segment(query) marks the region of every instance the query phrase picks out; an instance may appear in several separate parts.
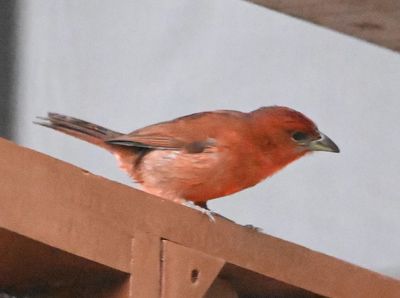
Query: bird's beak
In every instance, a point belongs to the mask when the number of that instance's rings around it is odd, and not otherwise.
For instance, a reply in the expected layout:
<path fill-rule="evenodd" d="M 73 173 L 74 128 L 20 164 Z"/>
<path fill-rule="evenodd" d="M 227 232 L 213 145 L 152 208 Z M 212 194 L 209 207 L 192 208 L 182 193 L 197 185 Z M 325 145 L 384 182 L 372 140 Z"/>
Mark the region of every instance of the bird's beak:
<path fill-rule="evenodd" d="M 339 148 L 330 138 L 325 135 L 321 133 L 320 134 L 320 138 L 316 140 L 311 141 L 308 146 L 310 150 L 315 151 L 325 151 L 338 153 L 340 152 Z"/>

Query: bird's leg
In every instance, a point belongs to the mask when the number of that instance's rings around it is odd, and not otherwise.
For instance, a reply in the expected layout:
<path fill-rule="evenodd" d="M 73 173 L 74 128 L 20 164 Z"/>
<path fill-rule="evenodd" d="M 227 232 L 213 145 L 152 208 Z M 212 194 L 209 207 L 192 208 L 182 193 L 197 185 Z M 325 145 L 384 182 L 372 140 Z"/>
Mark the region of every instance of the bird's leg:
<path fill-rule="evenodd" d="M 236 222 L 224 216 L 210 210 L 207 205 L 207 202 L 194 202 L 194 204 L 202 208 L 210 211 L 212 215 L 216 215 L 222 218 L 231 222 L 235 223 Z M 250 224 L 245 224 L 247 225 L 241 225 L 244 227 L 257 232 L 263 232 L 263 229 Z"/>
<path fill-rule="evenodd" d="M 210 210 L 208 207 L 207 202 L 194 202 L 194 204 L 204 209 L 209 210 Z"/>
<path fill-rule="evenodd" d="M 199 204 L 195 204 L 194 202 L 186 200 L 183 200 L 182 205 L 183 205 L 201 212 L 202 213 L 208 216 L 208 217 L 211 222 L 215 222 L 215 219 L 212 212 L 208 209 L 206 203 Z M 201 206 L 205 206 L 205 208 L 203 207 Z"/>
<path fill-rule="evenodd" d="M 188 200 L 180 199 L 179 199 L 178 203 L 199 211 L 204 214 L 206 214 L 211 222 L 215 222 L 215 215 L 220 217 L 231 222 L 235 223 L 236 222 L 228 218 L 210 210 L 207 205 L 207 202 L 193 202 Z M 264 230 L 261 228 L 257 227 L 250 224 L 245 224 L 247 225 L 241 225 L 244 227 L 251 230 L 258 232 L 262 232 Z"/>
<path fill-rule="evenodd" d="M 263 229 L 259 227 L 255 226 L 251 224 L 247 224 L 245 225 L 241 225 L 244 227 L 253 231 L 255 231 L 261 233 L 263 232 Z"/>
<path fill-rule="evenodd" d="M 210 211 L 212 215 L 215 215 L 224 219 L 231 222 L 235 223 L 234 221 L 216 212 L 210 210 L 207 205 L 207 202 L 194 202 L 194 204 L 200 207 Z"/>
<path fill-rule="evenodd" d="M 201 212 L 209 217 L 210 221 L 215 222 L 215 218 L 214 217 L 215 215 L 220 217 L 231 222 L 235 223 L 236 222 L 228 218 L 210 210 L 207 205 L 207 202 L 194 202 L 186 200 L 180 200 L 180 203 L 188 207 L 192 208 Z M 242 225 L 242 226 L 250 230 L 252 230 L 258 232 L 263 232 L 263 229 L 259 227 L 254 226 L 250 224 Z"/>
<path fill-rule="evenodd" d="M 215 215 L 224 219 L 231 222 L 235 223 L 234 221 L 220 214 L 210 210 L 207 205 L 207 202 L 194 202 L 194 204 L 200 207 L 210 211 L 212 215 Z"/>

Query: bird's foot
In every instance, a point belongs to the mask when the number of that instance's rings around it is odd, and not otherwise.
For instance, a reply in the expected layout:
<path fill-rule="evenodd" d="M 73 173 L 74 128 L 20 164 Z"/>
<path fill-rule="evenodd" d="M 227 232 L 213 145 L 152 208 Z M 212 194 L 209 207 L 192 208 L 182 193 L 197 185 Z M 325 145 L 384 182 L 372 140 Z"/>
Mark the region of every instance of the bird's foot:
<path fill-rule="evenodd" d="M 255 225 L 247 224 L 242 226 L 244 227 L 251 230 L 262 233 L 263 231 L 263 229 L 259 227 L 253 226 Z"/>
<path fill-rule="evenodd" d="M 203 208 L 202 207 L 195 204 L 191 201 L 185 201 L 181 203 L 187 207 L 191 208 L 200 212 L 203 214 L 207 215 L 209 220 L 212 222 L 215 222 L 215 219 L 213 215 L 213 212 L 207 209 Z"/>

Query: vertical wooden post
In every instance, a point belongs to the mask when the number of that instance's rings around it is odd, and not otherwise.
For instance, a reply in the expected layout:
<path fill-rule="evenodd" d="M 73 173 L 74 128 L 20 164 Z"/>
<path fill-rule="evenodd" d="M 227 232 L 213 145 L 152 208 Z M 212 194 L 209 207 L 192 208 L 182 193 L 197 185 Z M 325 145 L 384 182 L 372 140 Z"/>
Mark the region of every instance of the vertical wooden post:
<path fill-rule="evenodd" d="M 131 272 L 129 298 L 159 298 L 161 290 L 160 287 L 161 275 L 160 271 L 161 243 L 160 237 L 143 232 L 137 232 L 134 236 L 132 248 Z"/>

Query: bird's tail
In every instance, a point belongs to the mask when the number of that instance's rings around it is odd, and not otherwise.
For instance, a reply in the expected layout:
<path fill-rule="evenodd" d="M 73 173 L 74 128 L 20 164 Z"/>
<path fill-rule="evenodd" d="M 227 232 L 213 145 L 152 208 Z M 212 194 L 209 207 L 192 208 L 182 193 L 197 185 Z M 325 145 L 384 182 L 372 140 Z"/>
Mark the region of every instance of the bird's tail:
<path fill-rule="evenodd" d="M 50 128 L 54 129 L 77 138 L 101 147 L 111 152 L 111 145 L 105 143 L 105 140 L 117 137 L 123 134 L 122 133 L 116 132 L 98 125 L 75 118 L 55 113 L 48 113 L 47 117 L 38 117 L 39 121 L 34 123 Z"/>

